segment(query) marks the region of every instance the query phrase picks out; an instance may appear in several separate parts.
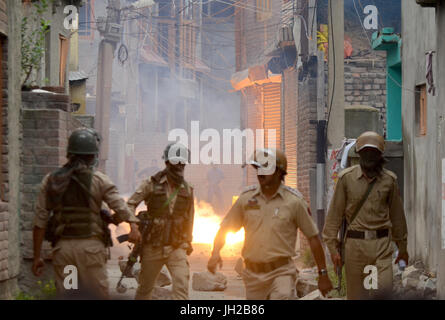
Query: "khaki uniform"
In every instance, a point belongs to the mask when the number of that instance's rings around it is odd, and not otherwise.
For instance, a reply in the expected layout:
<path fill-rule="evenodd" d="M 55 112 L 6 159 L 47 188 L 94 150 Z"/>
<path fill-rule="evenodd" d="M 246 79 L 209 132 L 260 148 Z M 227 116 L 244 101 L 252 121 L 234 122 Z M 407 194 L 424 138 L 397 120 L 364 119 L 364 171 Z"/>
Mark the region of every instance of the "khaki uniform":
<path fill-rule="evenodd" d="M 108 298 L 108 286 L 106 266 L 107 255 L 107 250 L 102 239 L 103 229 L 95 228 L 91 238 L 75 239 L 60 239 L 56 244 L 52 252 L 52 263 L 54 268 L 56 287 L 58 294 L 63 296 L 78 293 L 65 289 L 64 284 L 64 280 L 67 275 L 63 269 L 68 265 L 76 266 L 79 283 L 79 292 L 103 298 Z M 118 220 L 137 223 L 139 221 L 128 208 L 125 202 L 119 195 L 117 188 L 105 174 L 95 171 L 92 177 L 90 191 L 94 198 L 89 198 L 90 209 L 98 214 L 101 208 L 102 202 L 104 202 L 116 213 Z M 41 189 L 36 206 L 36 213 L 34 219 L 34 225 L 45 230 L 48 223 L 50 211 L 47 209 L 46 198 L 46 193 L 48 186 L 48 182 L 49 174 L 42 181 Z"/>
<path fill-rule="evenodd" d="M 318 229 L 309 214 L 307 205 L 299 192 L 288 187 L 281 185 L 275 195 L 268 201 L 262 193 L 260 186 L 253 186 L 248 188 L 242 193 L 221 224 L 222 229 L 236 232 L 243 226 L 245 230 L 245 239 L 242 254 L 246 267 L 243 272 L 243 279 L 246 289 L 246 296 L 247 300 L 288 299 L 294 296 L 296 273 L 296 268 L 291 258 L 295 256 L 297 233 L 299 228 L 308 239 L 318 235 Z"/>
<path fill-rule="evenodd" d="M 141 258 L 141 272 L 139 276 L 139 286 L 137 290 L 135 299 L 140 300 L 150 300 L 152 297 L 152 292 L 157 278 L 163 266 L 166 265 L 172 277 L 172 300 L 188 300 L 189 278 L 189 264 L 187 258 L 186 251 L 192 240 L 193 223 L 194 213 L 194 205 L 192 204 L 186 214 L 188 217 L 188 224 L 185 228 L 186 234 L 182 243 L 177 246 L 168 245 L 164 246 L 155 245 L 154 243 L 143 239 L 145 243 L 142 249 Z M 129 208 L 134 212 L 139 204 L 143 201 L 149 210 L 150 200 L 155 193 L 155 188 L 153 180 L 149 179 L 144 181 L 130 198 L 127 203 Z M 174 191 L 169 185 L 166 176 L 162 175 L 159 182 L 162 186 L 168 199 Z M 168 211 L 173 212 L 179 193 L 170 202 L 168 206 Z M 182 185 L 180 191 L 188 194 L 192 194 L 192 189 L 188 186 Z"/>
<path fill-rule="evenodd" d="M 347 299 L 367 299 L 383 295 L 391 294 L 393 277 L 392 260 L 393 249 L 390 241 L 395 241 L 400 253 L 405 253 L 407 249 L 407 227 L 402 203 L 399 192 L 396 175 L 390 171 L 384 169 L 382 173 L 376 177 L 377 180 L 367 200 L 348 229 L 363 232 L 389 229 L 389 236 L 378 239 L 370 240 L 347 238 L 345 246 L 345 262 L 347 286 Z M 365 194 L 370 183 L 364 175 L 359 165 L 345 170 L 340 174 L 329 209 L 323 233 L 323 237 L 332 256 L 338 253 L 337 247 L 338 243 L 337 236 L 344 215 L 348 222 Z M 378 276 L 378 290 L 366 290 L 364 286 L 365 277 L 369 275 L 364 273 L 364 268 L 369 265 L 377 266 Z"/>

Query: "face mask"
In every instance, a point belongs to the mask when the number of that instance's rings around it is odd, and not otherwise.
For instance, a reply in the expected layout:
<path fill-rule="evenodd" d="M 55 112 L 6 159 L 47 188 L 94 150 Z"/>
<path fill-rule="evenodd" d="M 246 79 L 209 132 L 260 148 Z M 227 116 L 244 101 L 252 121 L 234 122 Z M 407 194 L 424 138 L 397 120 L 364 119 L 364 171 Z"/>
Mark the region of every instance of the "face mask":
<path fill-rule="evenodd" d="M 383 164 L 382 157 L 380 154 L 373 152 L 364 152 L 360 154 L 360 165 L 362 169 L 369 178 L 373 178 L 380 174 L 383 168 L 382 166 Z"/>
<path fill-rule="evenodd" d="M 174 166 L 170 165 L 167 165 L 166 174 L 168 178 L 176 184 L 179 185 L 183 183 L 184 179 L 184 171 L 182 170 L 177 170 Z"/>

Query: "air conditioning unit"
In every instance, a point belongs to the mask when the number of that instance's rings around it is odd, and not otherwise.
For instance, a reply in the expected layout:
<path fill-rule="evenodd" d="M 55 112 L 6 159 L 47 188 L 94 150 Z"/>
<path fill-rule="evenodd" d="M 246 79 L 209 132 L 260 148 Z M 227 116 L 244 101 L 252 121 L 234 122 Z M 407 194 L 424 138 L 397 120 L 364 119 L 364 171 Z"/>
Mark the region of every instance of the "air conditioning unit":
<path fill-rule="evenodd" d="M 121 37 L 122 25 L 114 23 L 107 23 L 106 28 L 105 37 L 106 39 L 117 43 L 121 41 Z"/>
<path fill-rule="evenodd" d="M 421 6 L 424 7 L 436 7 L 440 2 L 440 0 L 416 0 L 416 3 Z"/>

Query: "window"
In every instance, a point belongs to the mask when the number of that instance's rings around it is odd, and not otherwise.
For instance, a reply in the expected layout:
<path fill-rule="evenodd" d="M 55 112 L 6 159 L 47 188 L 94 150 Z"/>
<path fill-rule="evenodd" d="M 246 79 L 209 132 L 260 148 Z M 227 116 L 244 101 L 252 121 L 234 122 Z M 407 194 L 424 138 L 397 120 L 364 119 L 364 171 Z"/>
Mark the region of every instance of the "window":
<path fill-rule="evenodd" d="M 171 0 L 159 0 L 161 1 L 157 1 L 158 5 L 158 13 L 159 17 L 171 17 L 172 15 L 172 4 L 174 5 Z"/>
<path fill-rule="evenodd" d="M 417 132 L 417 136 L 421 137 L 426 136 L 427 132 L 427 91 L 426 84 L 416 86 L 416 91 L 415 118 Z"/>
<path fill-rule="evenodd" d="M 271 4 L 271 0 L 256 0 L 256 11 L 257 9 L 256 15 L 257 21 L 263 21 L 267 20 L 272 17 L 272 11 Z"/>
<path fill-rule="evenodd" d="M 94 40 L 94 30 L 93 26 L 95 26 L 94 3 L 95 0 L 86 0 L 84 5 L 79 9 L 79 27 L 78 31 L 80 39 Z"/>
<path fill-rule="evenodd" d="M 184 0 L 183 15 L 183 19 L 188 20 L 193 20 L 194 15 L 193 14 L 193 8 L 194 8 L 193 4 L 193 0 Z"/>
<path fill-rule="evenodd" d="M 183 64 L 183 66 L 189 69 L 194 69 L 196 61 L 196 34 L 195 27 L 190 24 L 185 24 L 181 29 L 180 49 L 181 51 L 181 61 Z M 184 79 L 190 79 L 194 80 L 195 76 L 193 70 L 184 70 L 183 75 Z"/>
<path fill-rule="evenodd" d="M 67 39 L 61 35 L 59 35 L 59 44 L 60 42 L 59 51 L 60 62 L 59 67 L 59 85 L 61 86 L 65 86 L 67 61 L 69 45 L 68 39 Z"/>
<path fill-rule="evenodd" d="M 158 54 L 160 55 L 168 61 L 169 51 L 169 24 L 165 23 L 159 23 L 158 26 Z"/>

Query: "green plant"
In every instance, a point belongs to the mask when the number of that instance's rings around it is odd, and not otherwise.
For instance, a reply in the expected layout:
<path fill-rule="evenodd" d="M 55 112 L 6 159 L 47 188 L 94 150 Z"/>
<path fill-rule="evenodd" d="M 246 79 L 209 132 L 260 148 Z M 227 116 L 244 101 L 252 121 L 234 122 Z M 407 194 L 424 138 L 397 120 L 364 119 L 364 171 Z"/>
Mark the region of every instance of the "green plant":
<path fill-rule="evenodd" d="M 15 299 L 18 300 L 50 300 L 55 298 L 56 296 L 56 288 L 54 280 L 50 280 L 45 282 L 39 281 L 37 281 L 38 288 L 36 293 L 33 295 L 31 295 L 22 291 L 21 291 L 16 295 Z"/>
<path fill-rule="evenodd" d="M 21 291 L 16 295 L 15 300 L 36 300 L 34 296 L 28 294 L 22 291 Z"/>
<path fill-rule="evenodd" d="M 26 16 L 22 19 L 21 30 L 22 37 L 21 38 L 21 50 L 22 56 L 21 60 L 22 82 L 22 86 L 31 85 L 35 83 L 35 79 L 32 79 L 33 72 L 39 72 L 42 58 L 45 52 L 45 38 L 50 29 L 50 21 L 45 19 L 43 17 L 48 8 L 50 0 L 41 0 L 33 2 L 32 6 L 35 11 L 30 16 Z"/>
<path fill-rule="evenodd" d="M 338 286 L 338 278 L 333 266 L 329 266 L 331 267 L 328 267 L 328 274 L 334 288 L 334 290 L 330 292 L 330 297 L 335 298 L 341 298 L 346 296 L 346 282 L 345 269 L 343 266 L 342 273 L 342 279 L 341 284 L 340 291 L 336 290 Z"/>

